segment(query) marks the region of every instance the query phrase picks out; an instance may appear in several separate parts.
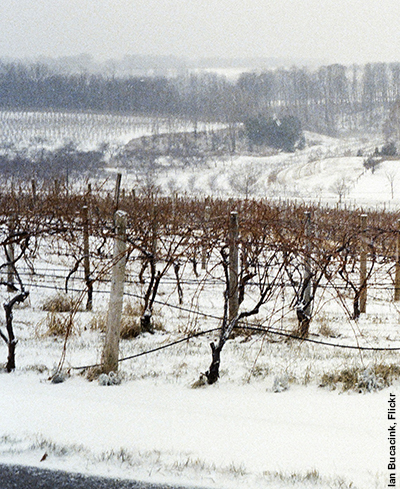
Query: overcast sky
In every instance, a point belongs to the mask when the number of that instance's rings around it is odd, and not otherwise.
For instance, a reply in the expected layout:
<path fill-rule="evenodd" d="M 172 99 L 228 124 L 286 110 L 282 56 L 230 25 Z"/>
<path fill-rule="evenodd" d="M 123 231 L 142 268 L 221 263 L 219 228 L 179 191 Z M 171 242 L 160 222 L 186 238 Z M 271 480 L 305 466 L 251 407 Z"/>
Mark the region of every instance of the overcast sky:
<path fill-rule="evenodd" d="M 126 54 L 153 54 L 183 56 L 188 58 L 257 56 L 273 57 L 308 58 L 348 64 L 375 61 L 400 61 L 400 0 L 0 0 L 0 55 L 15 58 L 45 55 L 54 57 L 87 53 L 99 60 L 122 57 Z"/>

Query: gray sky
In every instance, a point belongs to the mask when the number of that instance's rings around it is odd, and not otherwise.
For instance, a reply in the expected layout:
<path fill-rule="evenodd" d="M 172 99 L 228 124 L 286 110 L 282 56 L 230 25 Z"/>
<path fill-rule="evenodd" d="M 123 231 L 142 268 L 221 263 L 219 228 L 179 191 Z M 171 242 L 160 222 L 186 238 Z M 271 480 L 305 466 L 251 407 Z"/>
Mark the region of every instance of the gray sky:
<path fill-rule="evenodd" d="M 154 54 L 183 56 L 189 58 L 222 56 L 226 57 L 257 56 L 323 59 L 328 62 L 361 63 L 372 61 L 400 61 L 400 0 L 0 0 L 0 56 L 19 57 L 73 55 L 87 53 L 98 59 L 121 58 L 126 54 Z"/>

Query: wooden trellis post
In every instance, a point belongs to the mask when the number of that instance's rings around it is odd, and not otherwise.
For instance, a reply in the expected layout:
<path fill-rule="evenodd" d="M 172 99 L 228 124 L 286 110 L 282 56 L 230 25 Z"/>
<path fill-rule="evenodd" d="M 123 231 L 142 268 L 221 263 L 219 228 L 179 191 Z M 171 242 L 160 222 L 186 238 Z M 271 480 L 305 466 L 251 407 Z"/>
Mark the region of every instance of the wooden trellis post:
<path fill-rule="evenodd" d="M 229 237 L 229 283 L 228 296 L 229 304 L 228 302 L 229 322 L 233 321 L 237 317 L 239 308 L 238 285 L 238 270 L 239 266 L 238 239 L 239 234 L 238 217 L 238 212 L 231 212 L 230 216 Z"/>
<path fill-rule="evenodd" d="M 114 218 L 116 235 L 114 241 L 114 246 L 112 276 L 110 300 L 107 318 L 107 322 L 105 342 L 102 357 L 102 369 L 104 373 L 117 372 L 118 367 L 120 329 L 120 324 L 122 312 L 126 261 L 126 236 L 127 214 L 123 211 L 117 211 Z"/>
<path fill-rule="evenodd" d="M 154 261 L 155 263 L 157 259 L 158 237 L 158 213 L 157 204 L 153 203 L 152 216 L 152 235 L 151 240 L 152 238 L 151 247 L 151 252 L 153 256 Z"/>
<path fill-rule="evenodd" d="M 114 198 L 115 207 L 115 211 L 117 211 L 119 208 L 120 195 L 121 185 L 121 180 L 122 176 L 121 173 L 118 173 L 116 179 L 116 184 Z"/>
<path fill-rule="evenodd" d="M 83 235 L 83 248 L 84 256 L 83 260 L 85 281 L 87 288 L 87 297 L 86 310 L 91 312 L 93 303 L 93 284 L 90 275 L 90 258 L 89 235 L 89 211 L 88 206 L 84 205 L 82 208 Z"/>
<path fill-rule="evenodd" d="M 299 335 L 303 338 L 308 337 L 312 311 L 312 280 L 311 257 L 311 247 L 309 238 L 310 238 L 312 231 L 311 213 L 308 210 L 305 214 L 306 219 L 304 232 L 305 240 L 305 245 L 304 250 L 305 254 L 304 259 L 304 275 L 301 286 L 300 294 L 298 298 L 297 310 L 298 326 Z"/>
<path fill-rule="evenodd" d="M 7 263 L 8 261 L 7 270 L 7 288 L 8 292 L 15 292 L 14 283 L 14 278 L 15 266 L 14 262 L 15 258 L 14 248 L 14 244 L 12 241 L 13 237 L 15 230 L 14 217 L 12 216 L 9 221 L 8 227 L 9 233 L 9 237 L 11 241 L 6 247 L 7 253 Z"/>
<path fill-rule="evenodd" d="M 36 196 L 37 190 L 36 183 L 35 179 L 32 179 L 31 182 L 32 196 L 32 200 L 35 205 L 36 202 Z"/>
<path fill-rule="evenodd" d="M 366 240 L 365 236 L 362 236 L 361 241 L 360 264 L 360 313 L 366 313 L 367 295 L 367 251 Z M 367 225 L 367 215 L 362 213 L 361 218 L 361 229 L 363 233 L 366 229 Z"/>
<path fill-rule="evenodd" d="M 201 267 L 204 271 L 205 270 L 207 266 L 207 259 L 208 237 L 208 231 L 210 216 L 210 206 L 206 206 L 205 208 L 204 215 L 204 230 L 202 248 L 202 256 Z"/>
<path fill-rule="evenodd" d="M 312 285 L 311 276 L 312 278 L 311 263 L 311 259 L 310 254 L 311 252 L 310 239 L 312 232 L 311 225 L 312 227 L 311 216 L 311 212 L 305 212 L 306 220 L 305 231 L 305 235 L 307 240 L 306 245 L 306 251 L 304 275 L 305 287 L 303 299 L 305 306 L 304 312 L 310 319 L 311 315 L 311 303 Z"/>

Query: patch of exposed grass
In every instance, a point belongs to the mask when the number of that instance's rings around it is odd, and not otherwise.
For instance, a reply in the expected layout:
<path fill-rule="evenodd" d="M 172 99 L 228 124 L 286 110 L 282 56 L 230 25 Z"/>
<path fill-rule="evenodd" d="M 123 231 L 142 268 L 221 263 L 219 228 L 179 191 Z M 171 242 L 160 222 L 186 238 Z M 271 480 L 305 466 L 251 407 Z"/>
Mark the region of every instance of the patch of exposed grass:
<path fill-rule="evenodd" d="M 131 339 L 135 338 L 140 335 L 142 331 L 140 323 L 140 317 L 129 315 L 124 314 L 121 318 L 120 338 L 125 339 Z"/>
<path fill-rule="evenodd" d="M 68 313 L 48 312 L 45 318 L 39 322 L 36 328 L 36 333 L 39 337 L 60 336 L 65 336 L 69 330 L 69 334 L 75 334 L 79 329 L 74 318 Z"/>
<path fill-rule="evenodd" d="M 124 307 L 123 313 L 121 317 L 120 336 L 123 339 L 132 339 L 137 337 L 143 332 L 142 329 L 140 320 L 143 314 L 143 308 L 139 305 L 127 302 Z M 90 329 L 105 332 L 107 324 L 107 315 L 103 313 L 93 315 L 90 325 Z M 152 329 L 155 331 L 162 331 L 165 330 L 158 314 L 154 313 L 151 320 Z"/>
<path fill-rule="evenodd" d="M 299 483 L 303 487 L 328 487 L 334 489 L 349 489 L 353 488 L 353 482 L 348 482 L 341 478 L 328 478 L 321 476 L 315 468 L 304 473 L 300 472 L 267 471 L 263 472 L 263 478 L 273 483 L 278 481 L 286 486 L 294 486 L 299 487 Z"/>
<path fill-rule="evenodd" d="M 77 306 L 77 300 L 70 296 L 62 293 L 58 293 L 54 296 L 50 297 L 44 301 L 41 307 L 43 311 L 54 313 L 69 312 L 75 310 Z"/>
<path fill-rule="evenodd" d="M 172 468 L 173 471 L 182 472 L 187 469 L 192 469 L 200 471 L 211 471 L 216 470 L 216 466 L 213 464 L 208 464 L 203 460 L 196 458 L 187 457 L 184 461 L 177 461 L 173 463 Z"/>
<path fill-rule="evenodd" d="M 391 365 L 377 364 L 367 368 L 357 367 L 346 368 L 332 373 L 326 373 L 322 375 L 320 386 L 335 389 L 339 387 L 344 391 L 352 390 L 358 392 L 369 392 L 379 390 L 392 384 L 393 380 L 400 378 L 400 366 L 392 364 Z"/>
<path fill-rule="evenodd" d="M 248 382 L 252 379 L 256 379 L 261 380 L 266 378 L 272 373 L 270 367 L 266 365 L 261 365 L 255 364 L 251 370 L 250 375 L 246 374 L 246 378 Z"/>
<path fill-rule="evenodd" d="M 89 328 L 94 331 L 96 331 L 105 332 L 106 328 L 106 319 L 104 313 L 94 313 L 92 317 L 89 324 Z"/>
<path fill-rule="evenodd" d="M 134 316 L 139 317 L 143 315 L 144 314 L 144 310 L 142 305 L 128 301 L 129 302 L 125 302 L 124 307 L 123 314 L 127 316 Z"/>
<path fill-rule="evenodd" d="M 25 371 L 29 371 L 37 373 L 42 374 L 46 372 L 49 370 L 47 366 L 43 364 L 39 364 L 37 365 L 29 365 L 24 368 Z"/>
<path fill-rule="evenodd" d="M 225 471 L 235 477 L 243 477 L 247 475 L 248 474 L 247 470 L 243 464 L 237 465 L 236 464 L 232 462 L 224 471 Z"/>
<path fill-rule="evenodd" d="M 75 444 L 65 445 L 59 444 L 50 440 L 38 436 L 35 441 L 31 445 L 31 450 L 42 450 L 48 453 L 58 457 L 63 457 L 67 455 L 82 454 L 87 454 L 88 452 L 84 446 Z"/>
<path fill-rule="evenodd" d="M 398 365 L 392 364 L 388 365 L 382 364 L 378 364 L 374 366 L 375 373 L 376 375 L 382 378 L 385 383 L 386 386 L 389 386 L 392 382 L 392 381 L 400 378 L 400 366 Z"/>
<path fill-rule="evenodd" d="M 322 336 L 329 338 L 336 338 L 340 335 L 337 332 L 332 326 L 325 322 L 322 322 L 320 326 L 319 325 L 318 333 Z"/>

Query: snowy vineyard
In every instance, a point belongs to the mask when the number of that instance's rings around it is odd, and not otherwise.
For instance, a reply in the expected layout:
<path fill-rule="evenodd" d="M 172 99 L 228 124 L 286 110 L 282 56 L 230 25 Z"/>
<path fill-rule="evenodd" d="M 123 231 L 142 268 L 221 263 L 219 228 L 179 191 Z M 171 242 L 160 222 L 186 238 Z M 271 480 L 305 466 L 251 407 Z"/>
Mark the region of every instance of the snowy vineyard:
<path fill-rule="evenodd" d="M 0 149 L 10 151 L 40 150 L 44 148 L 50 150 L 64 146 L 72 142 L 81 150 L 95 150 L 105 145 L 110 145 L 112 149 L 119 148 L 133 139 L 137 139 L 143 136 L 155 135 L 167 132 L 188 130 L 188 123 L 183 121 L 166 119 L 161 117 L 152 117 L 125 115 L 116 115 L 100 113 L 61 112 L 51 111 L 14 111 L 0 110 Z"/>
<path fill-rule="evenodd" d="M 341 312 L 344 329 L 356 327 L 363 314 L 370 310 L 386 315 L 396 310 L 400 298 L 399 235 L 397 215 L 384 212 L 365 214 L 361 209 L 356 211 L 249 200 L 242 201 L 206 199 L 168 198 L 124 192 L 113 194 L 90 188 L 80 192 L 71 192 L 50 184 L 40 189 L 30 188 L 11 189 L 2 195 L 1 242 L 3 248 L 2 285 L 18 297 L 29 292 L 31 297 L 63 297 L 70 305 L 70 316 L 58 333 L 70 334 L 78 311 L 106 312 L 109 299 L 111 271 L 115 263 L 112 252 L 115 235 L 114 214 L 118 207 L 127 214 L 126 249 L 125 304 L 131 308 L 131 323 L 124 335 L 131 337 L 161 329 L 182 332 L 182 338 L 213 329 L 221 329 L 224 340 L 239 331 L 243 335 L 264 334 L 271 339 L 296 338 L 306 341 L 316 341 L 313 321 Z M 356 333 L 349 347 L 361 346 L 363 336 Z M 3 334 L 6 343 L 13 339 Z M 331 329 L 328 319 L 325 330 Z M 50 320 L 57 322 L 54 313 Z M 384 346 L 391 348 L 388 340 Z"/>

